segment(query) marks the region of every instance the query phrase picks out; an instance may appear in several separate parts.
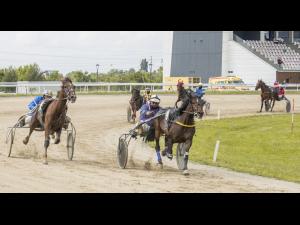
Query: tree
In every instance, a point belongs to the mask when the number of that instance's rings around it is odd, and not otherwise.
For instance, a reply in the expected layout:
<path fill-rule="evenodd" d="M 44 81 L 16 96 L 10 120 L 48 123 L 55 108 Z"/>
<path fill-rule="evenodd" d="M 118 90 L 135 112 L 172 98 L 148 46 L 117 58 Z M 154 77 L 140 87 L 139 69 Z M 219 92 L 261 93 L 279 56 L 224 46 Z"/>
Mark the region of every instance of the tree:
<path fill-rule="evenodd" d="M 63 78 L 63 74 L 59 73 L 59 71 L 52 71 L 46 76 L 46 80 L 49 81 L 59 81 Z"/>
<path fill-rule="evenodd" d="M 11 65 L 9 68 L 4 69 L 3 74 L 2 81 L 5 82 L 14 82 L 18 81 L 18 79 L 16 71 Z"/>
<path fill-rule="evenodd" d="M 146 59 L 142 59 L 140 66 L 142 71 L 148 72 L 148 63 Z"/>
<path fill-rule="evenodd" d="M 73 82 L 89 82 L 90 80 L 88 75 L 87 72 L 83 73 L 82 71 L 73 71 L 69 73 L 66 76 L 70 78 Z"/>
<path fill-rule="evenodd" d="M 45 78 L 44 74 L 42 74 L 39 66 L 35 63 L 33 64 L 31 64 L 19 67 L 16 71 L 17 72 L 18 80 L 21 81 L 44 81 L 45 79 Z"/>

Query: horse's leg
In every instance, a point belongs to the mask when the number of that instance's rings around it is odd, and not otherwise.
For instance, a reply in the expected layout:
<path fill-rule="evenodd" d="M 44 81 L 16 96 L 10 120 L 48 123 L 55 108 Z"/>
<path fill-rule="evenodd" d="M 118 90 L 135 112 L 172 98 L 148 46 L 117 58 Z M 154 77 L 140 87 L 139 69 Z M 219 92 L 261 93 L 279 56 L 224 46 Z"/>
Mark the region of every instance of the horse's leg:
<path fill-rule="evenodd" d="M 61 128 L 60 130 L 56 132 L 56 138 L 54 144 L 59 144 L 60 143 L 60 139 L 62 130 Z"/>
<path fill-rule="evenodd" d="M 162 152 L 162 155 L 165 156 L 168 148 L 168 137 L 169 136 L 165 135 L 165 148 Z"/>
<path fill-rule="evenodd" d="M 167 145 L 168 143 L 167 153 L 168 154 L 166 154 L 169 159 L 172 160 L 173 156 L 172 152 L 173 154 L 173 141 L 171 137 L 169 137 L 168 140 Z"/>
<path fill-rule="evenodd" d="M 30 126 L 30 130 L 28 135 L 27 135 L 23 141 L 24 144 L 27 145 L 29 141 L 31 135 L 35 128 L 37 127 L 38 123 L 36 119 L 35 119 Z"/>
<path fill-rule="evenodd" d="M 192 144 L 192 139 L 188 139 L 185 143 L 184 147 L 185 146 L 184 162 L 184 166 L 183 173 L 185 175 L 189 175 L 187 164 L 188 164 L 189 152 L 190 148 Z"/>
<path fill-rule="evenodd" d="M 49 147 L 50 141 L 50 134 L 49 130 L 48 125 L 45 124 L 45 133 L 44 148 L 44 162 L 42 162 L 46 165 L 48 164 L 47 157 L 47 148 Z"/>
<path fill-rule="evenodd" d="M 159 143 L 160 135 L 160 131 L 158 127 L 159 126 L 154 126 L 156 127 L 155 132 L 155 139 L 156 143 L 155 148 L 156 151 L 158 164 L 159 164 L 162 169 L 163 167 L 163 165 L 160 153 L 160 147 Z"/>
<path fill-rule="evenodd" d="M 136 114 L 136 109 L 135 108 L 131 109 L 133 110 L 132 119 L 135 124 Z"/>
<path fill-rule="evenodd" d="M 275 104 L 275 100 L 276 101 L 274 97 L 273 99 L 273 103 L 271 109 L 271 113 L 273 110 L 273 108 Z M 271 102 L 272 104 L 272 99 Z"/>
<path fill-rule="evenodd" d="M 259 112 L 262 112 L 263 104 L 264 101 L 262 97 L 261 100 L 261 107 Z"/>
<path fill-rule="evenodd" d="M 30 128 L 29 135 L 27 135 L 23 141 L 24 144 L 27 145 L 29 141 L 29 139 L 34 129 L 32 126 Z"/>

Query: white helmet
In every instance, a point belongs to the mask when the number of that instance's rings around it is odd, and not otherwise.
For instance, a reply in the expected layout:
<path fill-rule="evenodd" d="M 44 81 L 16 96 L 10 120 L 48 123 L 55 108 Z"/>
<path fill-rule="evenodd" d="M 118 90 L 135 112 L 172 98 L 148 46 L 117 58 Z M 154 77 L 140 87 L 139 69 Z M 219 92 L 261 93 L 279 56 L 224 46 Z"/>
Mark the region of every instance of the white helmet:
<path fill-rule="evenodd" d="M 52 96 L 52 92 L 47 90 L 44 90 L 43 95 L 46 96 Z"/>
<path fill-rule="evenodd" d="M 203 86 L 203 84 L 201 82 L 197 85 L 199 86 Z"/>
<path fill-rule="evenodd" d="M 151 102 L 160 103 L 160 99 L 156 94 L 152 96 L 149 101 Z"/>

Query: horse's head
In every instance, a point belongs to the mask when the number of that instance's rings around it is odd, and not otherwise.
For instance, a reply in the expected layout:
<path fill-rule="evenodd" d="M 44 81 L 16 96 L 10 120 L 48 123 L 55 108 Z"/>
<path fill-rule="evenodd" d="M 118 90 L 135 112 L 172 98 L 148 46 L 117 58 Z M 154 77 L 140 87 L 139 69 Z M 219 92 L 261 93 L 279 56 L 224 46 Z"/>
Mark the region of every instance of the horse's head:
<path fill-rule="evenodd" d="M 72 102 L 73 103 L 75 102 L 77 98 L 76 95 L 75 91 L 75 87 L 72 82 L 70 78 L 67 77 L 62 80 L 62 87 L 64 94 L 64 95 L 67 100 Z"/>
<path fill-rule="evenodd" d="M 192 113 L 194 113 L 194 116 L 200 118 L 201 120 L 202 116 L 203 118 L 204 112 L 203 108 L 204 104 L 201 104 L 199 101 L 198 103 L 198 98 L 196 94 L 196 93 L 191 90 L 188 90 L 187 92 L 188 94 L 189 102 L 191 105 Z"/>
<path fill-rule="evenodd" d="M 259 80 L 258 80 L 256 85 L 255 90 L 257 90 L 261 88 L 264 83 L 261 79 Z"/>
<path fill-rule="evenodd" d="M 132 94 L 131 100 L 134 101 L 135 101 L 140 98 L 141 94 L 140 96 L 140 90 L 136 88 L 133 88 L 131 92 Z"/>

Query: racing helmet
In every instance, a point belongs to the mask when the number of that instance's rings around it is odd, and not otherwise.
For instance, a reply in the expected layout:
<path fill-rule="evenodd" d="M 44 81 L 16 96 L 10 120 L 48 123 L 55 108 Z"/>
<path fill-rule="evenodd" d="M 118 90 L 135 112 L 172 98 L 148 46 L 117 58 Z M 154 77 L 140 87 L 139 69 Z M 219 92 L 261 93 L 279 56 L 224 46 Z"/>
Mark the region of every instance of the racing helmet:
<path fill-rule="evenodd" d="M 158 103 L 159 105 L 160 101 L 160 99 L 156 94 L 152 96 L 149 101 L 152 102 Z"/>
<path fill-rule="evenodd" d="M 52 95 L 53 95 L 51 91 L 45 90 L 44 89 L 43 96 L 47 96 L 52 97 Z"/>

